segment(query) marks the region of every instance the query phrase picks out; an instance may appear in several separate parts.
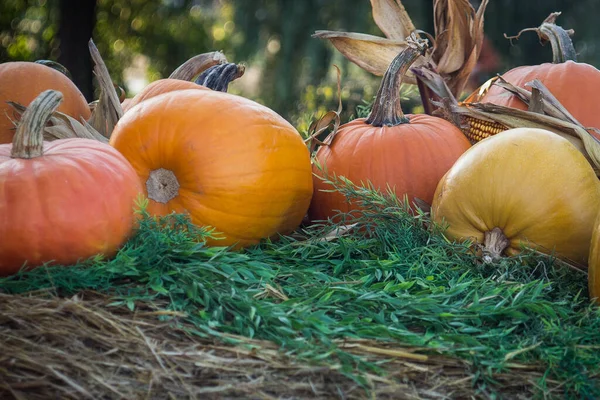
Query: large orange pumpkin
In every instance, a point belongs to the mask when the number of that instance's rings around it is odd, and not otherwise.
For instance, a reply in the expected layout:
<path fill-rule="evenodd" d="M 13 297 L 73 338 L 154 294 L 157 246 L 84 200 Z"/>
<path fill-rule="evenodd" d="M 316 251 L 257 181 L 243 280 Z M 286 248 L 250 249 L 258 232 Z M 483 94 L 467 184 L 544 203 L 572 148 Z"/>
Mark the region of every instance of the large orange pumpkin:
<path fill-rule="evenodd" d="M 502 75 L 503 79 L 518 87 L 530 89 L 525 85 L 535 79 L 540 80 L 566 109 L 584 126 L 600 128 L 600 113 L 595 99 L 600 91 L 600 70 L 589 64 L 577 62 L 575 50 L 567 32 L 556 24 L 545 22 L 542 28 L 553 32 L 556 41 L 551 41 L 554 58 L 553 62 L 530 66 L 520 66 L 512 69 Z M 485 103 L 489 103 L 526 110 L 528 106 L 517 97 L 499 86 L 492 85 L 478 101 Z M 473 95 L 466 101 L 471 101 L 477 95 Z"/>
<path fill-rule="evenodd" d="M 120 153 L 110 146 L 90 139 L 67 139 L 44 143 L 42 130 L 47 118 L 60 102 L 62 95 L 56 91 L 44 91 L 29 106 L 23 115 L 12 144 L 0 145 L 0 213 L 2 217 L 0 225 L 0 276 L 15 273 L 27 262 L 27 267 L 35 267 L 48 262 L 71 264 L 101 253 L 107 256 L 112 256 L 131 234 L 134 224 L 134 203 L 138 195 L 142 194 L 141 183 L 132 167 Z"/>
<path fill-rule="evenodd" d="M 172 212 L 187 213 L 194 224 L 214 227 L 222 240 L 209 240 L 208 244 L 244 246 L 255 244 L 264 238 L 274 237 L 279 233 L 289 233 L 298 227 L 308 208 L 312 194 L 312 179 L 309 152 L 298 132 L 286 121 L 270 109 L 243 97 L 211 90 L 180 90 L 162 94 L 142 102 L 126 112 L 113 131 L 110 143 L 130 161 L 144 184 L 149 203 L 148 210 L 153 215 L 164 215 Z"/>
<path fill-rule="evenodd" d="M 89 120 L 91 113 L 87 101 L 83 95 L 72 81 L 62 73 L 55 69 L 39 63 L 29 62 L 7 62 L 0 65 L 0 143 L 11 143 L 15 130 L 15 126 L 11 120 L 19 120 L 18 116 L 7 102 L 11 101 L 24 105 L 30 104 L 41 92 L 51 89 L 62 92 L 64 101 L 59 105 L 58 110 L 78 120 L 82 118 Z"/>
<path fill-rule="evenodd" d="M 316 152 L 314 195 L 309 211 L 309 220 L 323 220 L 334 217 L 339 211 L 346 212 L 358 209 L 357 205 L 349 203 L 346 198 L 321 179 L 322 175 L 343 176 L 357 185 L 364 185 L 368 181 L 377 189 L 386 191 L 389 186 L 401 200 L 406 195 L 411 206 L 416 197 L 430 204 L 436 187 L 440 179 L 462 153 L 470 147 L 470 143 L 459 129 L 446 120 L 428 115 L 404 115 L 401 110 L 399 91 L 402 76 L 426 48 L 421 42 L 415 42 L 393 60 L 384 76 L 371 113 L 368 118 L 356 119 L 340 127 L 329 145 L 322 145 Z"/>

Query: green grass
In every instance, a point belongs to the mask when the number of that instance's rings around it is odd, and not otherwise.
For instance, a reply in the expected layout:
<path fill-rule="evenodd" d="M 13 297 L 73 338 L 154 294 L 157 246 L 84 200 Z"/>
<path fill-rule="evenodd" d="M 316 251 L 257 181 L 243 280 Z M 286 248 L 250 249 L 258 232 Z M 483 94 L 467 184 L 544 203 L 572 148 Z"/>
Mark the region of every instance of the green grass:
<path fill-rule="evenodd" d="M 115 304 L 127 304 L 132 310 L 140 303 L 166 298 L 170 309 L 186 312 L 196 334 L 232 342 L 227 333 L 275 341 L 286 353 L 305 360 L 339 364 L 344 373 L 363 383 L 361 371 L 378 371 L 382 366 L 367 362 L 338 348 L 334 340 L 342 338 L 368 338 L 430 348 L 445 355 L 467 359 L 472 363 L 474 375 L 473 385 L 488 395 L 502 392 L 493 379 L 493 373 L 504 371 L 512 363 L 539 363 L 547 369 L 545 377 L 536 383 L 543 392 L 546 378 L 561 380 L 570 398 L 600 398 L 599 372 L 600 314 L 589 304 L 586 276 L 554 265 L 552 257 L 525 253 L 519 257 L 503 260 L 494 265 L 481 265 L 466 244 L 449 243 L 434 229 L 426 229 L 427 216 L 414 217 L 405 212 L 405 205 L 394 197 L 355 187 L 344 181 L 335 181 L 335 186 L 350 198 L 362 203 L 366 211 L 357 220 L 363 229 L 329 242 L 320 240 L 334 225 L 314 226 L 305 230 L 306 241 L 287 237 L 240 252 L 205 247 L 200 239 L 212 232 L 191 225 L 184 216 L 174 215 L 157 220 L 149 217 L 141 206 L 143 217 L 139 231 L 112 260 L 93 259 L 74 266 L 40 268 L 0 280 L 0 290 L 12 293 L 22 293 L 43 288 L 54 288 L 59 295 L 69 295 L 83 289 L 92 289 L 113 294 Z M 262 295 L 268 288 L 267 284 L 286 295 L 287 300 Z"/>

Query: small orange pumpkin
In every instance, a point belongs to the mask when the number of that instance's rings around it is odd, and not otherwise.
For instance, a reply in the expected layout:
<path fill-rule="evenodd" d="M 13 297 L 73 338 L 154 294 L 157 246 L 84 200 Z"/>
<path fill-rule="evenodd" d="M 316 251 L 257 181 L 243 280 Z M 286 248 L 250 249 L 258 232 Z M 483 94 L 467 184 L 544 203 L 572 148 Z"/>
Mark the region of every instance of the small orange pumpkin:
<path fill-rule="evenodd" d="M 88 120 L 92 114 L 85 98 L 74 83 L 64 74 L 53 68 L 40 63 L 19 61 L 0 64 L 0 144 L 12 143 L 15 130 L 13 120 L 18 121 L 19 117 L 7 102 L 11 101 L 24 105 L 30 104 L 41 92 L 51 89 L 61 92 L 64 99 L 57 110 L 66 114 L 80 121 L 82 119 Z"/>
<path fill-rule="evenodd" d="M 50 114 L 55 110 L 62 98 L 59 91 L 43 91 L 29 106 L 22 116 L 12 144 L 0 145 L 0 214 L 2 218 L 0 225 L 0 276 L 16 273 L 26 262 L 28 267 L 35 267 L 45 263 L 72 264 L 100 253 L 108 257 L 113 255 L 132 233 L 135 218 L 133 212 L 135 199 L 142 193 L 141 183 L 132 167 L 120 153 L 107 144 L 93 140 L 77 138 L 43 142 L 43 128 Z"/>
<path fill-rule="evenodd" d="M 371 113 L 368 118 L 356 119 L 340 127 L 329 145 L 323 145 L 316 151 L 314 193 L 309 212 L 309 220 L 323 220 L 333 217 L 339 211 L 346 213 L 358 209 L 358 205 L 350 204 L 347 199 L 320 178 L 325 172 L 329 175 L 343 176 L 357 185 L 366 184 L 368 180 L 376 189 L 385 191 L 389 186 L 401 200 L 406 195 L 412 207 L 415 196 L 431 204 L 436 187 L 440 179 L 459 157 L 471 144 L 459 129 L 446 120 L 428 115 L 404 115 L 401 110 L 399 91 L 402 77 L 414 62 L 425 50 L 425 41 L 409 41 L 410 45 L 393 60 L 384 76 Z"/>
<path fill-rule="evenodd" d="M 172 212 L 187 213 L 196 225 L 214 227 L 222 240 L 209 239 L 207 244 L 241 247 L 258 243 L 261 239 L 289 233 L 298 227 L 308 208 L 312 194 L 312 177 L 309 152 L 300 135 L 287 121 L 270 109 L 246 98 L 218 91 L 193 89 L 168 92 L 143 101 L 124 114 L 112 134 L 110 143 L 130 161 L 145 186 L 145 192 L 149 200 L 148 212 L 155 215 L 164 215 Z"/>

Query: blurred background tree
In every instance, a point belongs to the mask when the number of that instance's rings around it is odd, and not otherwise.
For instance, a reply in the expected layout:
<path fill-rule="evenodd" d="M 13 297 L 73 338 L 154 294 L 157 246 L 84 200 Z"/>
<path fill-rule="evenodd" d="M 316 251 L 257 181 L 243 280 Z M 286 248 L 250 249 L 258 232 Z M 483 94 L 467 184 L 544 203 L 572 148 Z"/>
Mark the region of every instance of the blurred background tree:
<path fill-rule="evenodd" d="M 368 0 L 179 0 L 1 0 L 0 5 L 0 61 L 48 59 L 60 62 L 70 70 L 76 83 L 89 100 L 96 98 L 87 48 L 87 41 L 91 35 L 104 58 L 115 82 L 126 89 L 130 97 L 149 82 L 166 76 L 192 55 L 221 49 L 230 61 L 246 63 L 246 76 L 230 85 L 230 91 L 249 97 L 276 110 L 300 129 L 305 129 L 312 116 L 336 107 L 336 72 L 332 65 L 338 65 L 342 72 L 342 96 L 344 104 L 344 119 L 348 118 L 362 102 L 372 100 L 380 80 L 350 63 L 329 44 L 310 36 L 317 30 L 342 30 L 382 35 L 373 21 Z M 600 67 L 600 49 L 596 43 L 600 27 L 595 20 L 594 6 L 599 0 L 491 0 L 486 12 L 485 29 L 492 50 L 499 59 L 495 69 L 476 76 L 479 81 L 518 65 L 539 63 L 552 60 L 549 46 L 541 47 L 534 32 L 526 34 L 512 45 L 502 34 L 514 35 L 523 28 L 536 26 L 553 11 L 563 11 L 558 21 L 563 27 L 575 29 L 574 41 L 580 60 Z M 417 27 L 433 33 L 432 1 L 402 0 Z M 411 106 L 417 104 L 417 99 L 409 100 Z M 480 2 L 471 0 L 476 7 Z"/>

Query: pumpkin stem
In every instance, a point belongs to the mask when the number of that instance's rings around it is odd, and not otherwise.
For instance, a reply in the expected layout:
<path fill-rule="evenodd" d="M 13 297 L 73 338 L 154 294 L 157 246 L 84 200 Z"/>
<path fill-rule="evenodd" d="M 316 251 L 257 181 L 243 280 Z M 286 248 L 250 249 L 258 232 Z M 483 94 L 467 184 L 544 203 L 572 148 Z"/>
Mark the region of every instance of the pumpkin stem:
<path fill-rule="evenodd" d="M 510 36 L 504 35 L 508 40 L 518 39 L 522 33 L 530 31 L 535 31 L 542 42 L 548 40 L 551 44 L 554 64 L 563 63 L 569 60 L 576 62 L 577 58 L 576 52 L 570 36 L 574 34 L 574 29 L 566 30 L 555 23 L 557 18 L 562 12 L 553 12 L 547 17 L 539 27 L 535 28 L 527 28 L 520 31 L 516 36 Z"/>
<path fill-rule="evenodd" d="M 72 80 L 72 76 L 69 70 L 61 64 L 57 62 L 50 60 L 36 60 L 35 63 L 47 66 L 48 67 L 54 69 L 68 77 L 68 78 Z"/>
<path fill-rule="evenodd" d="M 491 262 L 496 259 L 500 258 L 505 249 L 509 246 L 510 242 L 503 232 L 498 226 L 489 231 L 484 232 L 484 241 L 483 258 L 485 262 Z"/>
<path fill-rule="evenodd" d="M 238 65 L 234 63 L 226 63 L 213 66 L 204 71 L 194 82 L 198 84 L 216 91 L 227 92 L 228 86 L 231 82 L 244 75 L 245 69 L 245 65 Z"/>
<path fill-rule="evenodd" d="M 208 68 L 220 64 L 226 63 L 227 61 L 226 57 L 219 50 L 214 52 L 202 53 L 191 58 L 184 63 L 171 73 L 169 77 L 171 79 L 190 81 Z"/>
<path fill-rule="evenodd" d="M 11 154 L 11 158 L 18 158 L 29 159 L 39 157 L 43 155 L 44 134 L 44 128 L 49 118 L 62 101 L 63 97 L 61 92 L 54 90 L 46 90 L 39 95 L 32 101 L 23 114 L 15 132 L 12 145 Z"/>
<path fill-rule="evenodd" d="M 407 46 L 400 54 L 393 59 L 385 73 L 375 99 L 372 110 L 366 120 L 366 123 L 376 127 L 385 126 L 393 126 L 409 122 L 409 119 L 404 114 L 401 108 L 401 100 L 399 94 L 401 84 L 404 76 L 418 57 L 424 55 L 427 48 L 427 40 L 418 38 L 413 32 L 406 40 Z"/>

